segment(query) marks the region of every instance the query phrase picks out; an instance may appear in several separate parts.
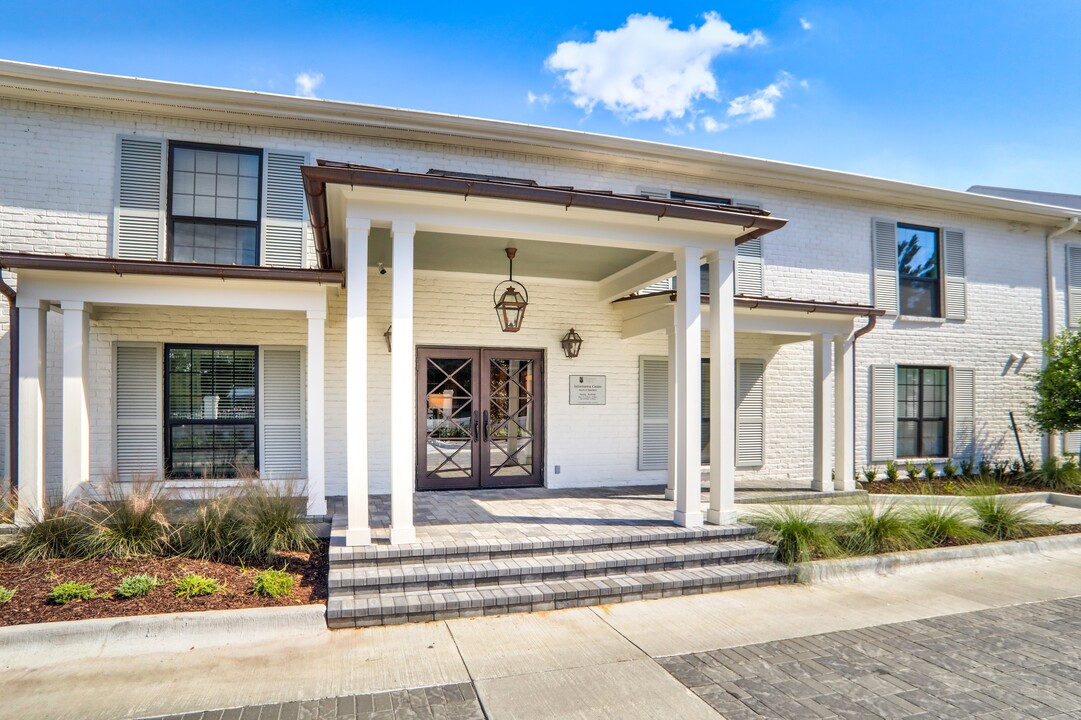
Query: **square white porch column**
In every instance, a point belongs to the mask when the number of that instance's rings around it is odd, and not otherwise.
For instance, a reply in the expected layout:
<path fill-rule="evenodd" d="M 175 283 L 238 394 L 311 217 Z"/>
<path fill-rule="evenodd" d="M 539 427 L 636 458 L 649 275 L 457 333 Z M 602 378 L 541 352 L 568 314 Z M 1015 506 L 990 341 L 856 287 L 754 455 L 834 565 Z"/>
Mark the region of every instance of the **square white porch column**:
<path fill-rule="evenodd" d="M 675 332 L 671 328 L 666 331 L 668 350 L 668 460 L 667 483 L 665 494 L 665 500 L 674 500 L 679 472 L 679 464 L 678 437 L 676 425 L 676 367 L 678 355 Z"/>
<path fill-rule="evenodd" d="M 701 290 L 700 271 L 702 252 L 699 248 L 684 247 L 675 252 L 677 271 L 677 294 L 674 325 L 677 350 L 675 391 L 678 470 L 676 481 L 674 523 L 687 527 L 700 527 L 704 521 L 701 498 Z"/>
<path fill-rule="evenodd" d="M 346 546 L 358 546 L 370 544 L 368 454 L 368 351 L 367 345 L 368 248 L 371 225 L 369 220 L 347 217 L 347 246 L 346 269 L 347 302 L 346 311 L 346 432 L 347 504 L 348 522 L 346 532 Z"/>
<path fill-rule="evenodd" d="M 833 455 L 831 445 L 832 438 L 831 425 L 831 416 L 833 397 L 831 385 L 833 365 L 831 356 L 834 336 L 830 334 L 820 334 L 813 337 L 813 472 L 813 488 L 824 492 L 833 488 L 831 476 Z"/>
<path fill-rule="evenodd" d="M 19 424 L 18 510 L 20 519 L 38 518 L 42 516 L 45 504 L 44 489 L 44 407 L 46 368 L 47 305 L 36 301 L 31 304 L 23 304 L 21 298 L 16 300 L 19 314 L 19 414 L 17 420 Z"/>
<path fill-rule="evenodd" d="M 325 388 L 324 383 L 325 361 L 325 329 L 326 311 L 308 310 L 307 315 L 307 408 L 307 513 L 313 516 L 325 515 L 327 511 L 325 485 Z"/>
<path fill-rule="evenodd" d="M 87 392 L 89 365 L 89 336 L 88 307 L 83 301 L 61 301 L 61 309 L 63 313 L 62 458 L 63 501 L 69 500 L 82 484 L 89 481 L 90 456 L 88 397 Z"/>
<path fill-rule="evenodd" d="M 714 524 L 730 524 L 736 521 L 734 486 L 735 474 L 735 374 L 734 259 L 717 252 L 712 252 L 706 255 L 710 270 L 709 281 L 710 313 L 710 489 L 707 521 Z"/>
<path fill-rule="evenodd" d="M 392 544 L 408 544 L 416 541 L 413 513 L 413 500 L 415 469 L 415 413 L 414 406 L 416 383 L 413 329 L 414 301 L 414 247 L 415 225 L 395 222 L 392 227 L 391 291 L 392 311 L 391 362 L 391 416 L 390 420 L 391 452 L 391 520 L 390 539 Z"/>
<path fill-rule="evenodd" d="M 834 445 L 835 454 L 834 465 L 835 472 L 834 489 L 840 491 L 855 491 L 854 444 L 854 359 L 853 342 L 851 338 L 839 335 L 834 338 Z"/>

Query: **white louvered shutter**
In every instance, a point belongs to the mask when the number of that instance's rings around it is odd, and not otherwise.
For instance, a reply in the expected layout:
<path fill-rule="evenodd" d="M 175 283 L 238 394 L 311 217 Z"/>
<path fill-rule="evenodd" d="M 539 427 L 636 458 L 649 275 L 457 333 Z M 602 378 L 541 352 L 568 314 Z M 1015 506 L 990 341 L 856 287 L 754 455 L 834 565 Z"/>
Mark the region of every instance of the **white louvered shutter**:
<path fill-rule="evenodd" d="M 735 290 L 737 295 L 764 296 L 764 268 L 762 256 L 762 243 L 761 238 L 755 238 L 736 246 L 735 277 Z"/>
<path fill-rule="evenodd" d="M 264 173 L 262 229 L 262 264 L 269 266 L 299 268 L 305 265 L 307 211 L 302 177 L 300 167 L 308 163 L 308 154 L 287 151 L 265 150 L 264 155 Z"/>
<path fill-rule="evenodd" d="M 896 221 L 874 218 L 872 224 L 874 306 L 884 310 L 889 314 L 894 315 L 898 314 L 899 296 L 898 263 L 896 229 Z"/>
<path fill-rule="evenodd" d="M 1081 246 L 1070 245 L 1066 247 L 1067 263 L 1067 326 L 1072 327 L 1078 327 L 1081 316 Z"/>
<path fill-rule="evenodd" d="M 115 443 L 115 462 L 118 479 L 123 480 L 160 476 L 163 470 L 162 449 L 163 408 L 162 403 L 162 345 L 127 345 L 117 344 L 115 348 Z"/>
<path fill-rule="evenodd" d="M 964 320 L 967 315 L 967 300 L 965 254 L 965 239 L 963 230 L 951 228 L 943 228 L 945 259 L 944 260 L 945 274 L 945 319 Z"/>
<path fill-rule="evenodd" d="M 1065 432 L 1062 437 L 1063 447 L 1063 453 L 1070 455 L 1078 455 L 1081 451 L 1081 431 Z"/>
<path fill-rule="evenodd" d="M 113 253 L 117 258 L 143 260 L 158 260 L 164 258 L 165 216 L 165 144 L 163 140 L 137 136 L 120 135 L 117 140 L 116 195 L 113 228 Z"/>
<path fill-rule="evenodd" d="M 736 467 L 758 466 L 764 463 L 764 362 L 760 360 L 736 360 Z"/>
<path fill-rule="evenodd" d="M 674 287 L 674 278 L 668 278 L 668 279 L 656 282 L 643 288 L 638 292 L 641 294 L 646 294 L 650 293 L 671 291 Z"/>
<path fill-rule="evenodd" d="M 301 348 L 275 348 L 263 347 L 261 351 L 261 476 L 266 477 L 300 477 L 304 471 L 304 446 L 305 414 L 303 352 Z"/>
<path fill-rule="evenodd" d="M 973 458 L 975 451 L 975 443 L 974 370 L 954 368 L 952 372 L 953 380 L 952 406 L 953 410 L 953 441 L 952 454 L 959 457 Z"/>
<path fill-rule="evenodd" d="M 871 460 L 876 462 L 890 460 L 896 457 L 897 378 L 897 371 L 895 365 L 873 365 L 871 369 Z"/>
<path fill-rule="evenodd" d="M 659 470 L 668 468 L 668 358 L 640 356 L 639 451 L 638 470 Z"/>

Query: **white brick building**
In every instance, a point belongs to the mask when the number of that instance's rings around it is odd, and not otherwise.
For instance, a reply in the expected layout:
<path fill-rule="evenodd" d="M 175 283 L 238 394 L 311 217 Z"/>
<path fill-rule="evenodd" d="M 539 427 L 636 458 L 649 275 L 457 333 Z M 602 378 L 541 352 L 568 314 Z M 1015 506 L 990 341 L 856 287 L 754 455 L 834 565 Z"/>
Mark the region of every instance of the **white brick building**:
<path fill-rule="evenodd" d="M 1025 453 L 1038 457 L 1052 447 L 1022 422 L 1043 338 L 1081 308 L 1080 254 L 1068 272 L 1079 211 L 640 141 L 474 119 L 140 80 L 0 62 L 0 261 L 18 313 L 16 433 L 3 432 L 5 471 L 16 474 L 23 511 L 39 512 L 46 497 L 71 496 L 86 482 L 151 475 L 180 488 L 245 472 L 306 481 L 311 513 L 325 513 L 327 495 L 350 497 L 350 543 L 367 540 L 366 495 L 392 493 L 394 539 L 412 537 L 412 496 L 417 489 L 540 484 L 548 488 L 670 483 L 681 525 L 731 517 L 733 485 L 852 488 L 859 468 L 891 459 L 1016 458 L 1009 411 L 1017 413 Z M 501 331 L 492 291 L 506 276 L 508 247 L 517 248 L 513 274 L 530 293 L 520 332 Z M 697 506 L 699 471 L 704 464 L 717 491 L 707 509 Z M 11 352 L 0 352 L 0 394 L 10 399 Z M 566 357 L 560 342 L 572 327 L 583 339 L 579 357 Z M 0 323 L 11 338 L 11 312 L 4 306 Z"/>

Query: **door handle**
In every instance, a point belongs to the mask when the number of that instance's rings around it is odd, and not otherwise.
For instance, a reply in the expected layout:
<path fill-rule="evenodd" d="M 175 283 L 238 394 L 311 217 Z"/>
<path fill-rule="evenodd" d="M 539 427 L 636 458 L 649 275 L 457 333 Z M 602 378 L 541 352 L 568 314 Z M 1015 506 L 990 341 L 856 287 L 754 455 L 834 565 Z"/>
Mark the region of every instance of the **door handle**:
<path fill-rule="evenodd" d="M 483 410 L 483 441 L 487 442 L 489 438 L 489 414 L 488 410 Z"/>
<path fill-rule="evenodd" d="M 480 426 L 479 413 L 476 411 L 473 412 L 473 418 L 472 439 L 476 440 L 480 434 Z"/>

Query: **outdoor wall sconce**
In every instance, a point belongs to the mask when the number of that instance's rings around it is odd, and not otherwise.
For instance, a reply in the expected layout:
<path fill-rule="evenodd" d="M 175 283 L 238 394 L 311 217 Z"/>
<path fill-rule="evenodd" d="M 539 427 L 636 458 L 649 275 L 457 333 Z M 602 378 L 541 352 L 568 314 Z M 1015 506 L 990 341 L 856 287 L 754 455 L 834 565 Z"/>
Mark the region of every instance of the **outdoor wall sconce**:
<path fill-rule="evenodd" d="M 578 357 L 581 347 L 583 341 L 580 335 L 572 327 L 562 339 L 561 344 L 562 348 L 566 357 L 572 359 Z"/>
<path fill-rule="evenodd" d="M 386 343 L 388 352 L 392 352 L 392 325 L 387 328 L 383 335 Z"/>
<path fill-rule="evenodd" d="M 524 285 L 518 283 L 522 290 L 516 289 L 513 277 L 513 260 L 516 254 L 516 248 L 506 248 L 506 253 L 509 263 L 509 273 L 508 280 L 502 281 L 498 284 L 493 291 L 494 308 L 503 332 L 516 332 L 520 330 L 525 310 L 528 304 L 528 293 Z M 497 301 L 496 296 L 505 285 L 505 288 Z"/>

